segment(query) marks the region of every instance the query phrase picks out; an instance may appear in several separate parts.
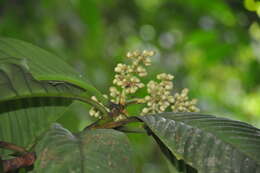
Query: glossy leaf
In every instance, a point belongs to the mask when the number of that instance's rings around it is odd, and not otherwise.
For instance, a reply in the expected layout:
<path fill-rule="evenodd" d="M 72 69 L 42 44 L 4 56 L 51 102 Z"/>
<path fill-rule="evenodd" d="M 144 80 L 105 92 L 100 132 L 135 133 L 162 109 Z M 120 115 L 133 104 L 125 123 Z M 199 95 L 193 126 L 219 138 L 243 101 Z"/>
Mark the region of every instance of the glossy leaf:
<path fill-rule="evenodd" d="M 55 124 L 39 143 L 36 148 L 37 156 L 37 160 L 34 167 L 34 172 L 41 173 L 59 172 L 68 173 L 72 172 L 77 173 L 85 173 L 89 172 L 94 173 L 133 173 L 134 171 L 131 158 L 131 153 L 132 151 L 128 139 L 125 134 L 121 132 L 109 129 L 103 129 L 84 131 L 78 134 L 73 134 L 59 125 Z"/>
<path fill-rule="evenodd" d="M 159 146 L 161 150 L 164 154 L 175 167 L 178 171 L 185 173 L 197 173 L 198 171 L 194 168 L 189 165 L 182 159 L 178 160 L 167 147 L 154 133 L 151 133 L 154 138 Z"/>
<path fill-rule="evenodd" d="M 72 67 L 68 65 L 58 57 L 44 50 L 29 43 L 22 41 L 9 38 L 0 38 L 0 64 L 5 63 L 13 63 L 22 66 L 28 70 L 36 80 L 55 81 L 67 82 L 82 88 L 86 90 L 86 94 L 90 96 L 94 95 L 100 99 L 101 101 L 105 102 L 107 101 L 98 90 L 93 87 L 85 77 L 75 72 Z"/>
<path fill-rule="evenodd" d="M 162 113 L 164 114 L 142 116 L 138 118 L 143 121 L 147 125 L 148 131 L 150 131 L 160 145 L 163 145 L 165 153 L 165 147 L 171 152 L 172 156 L 171 156 L 183 161 L 190 166 L 194 168 L 199 172 L 206 173 L 232 172 L 249 173 L 256 173 L 260 172 L 260 130 L 246 123 L 231 120 L 224 118 L 219 118 L 214 116 L 192 113 Z M 188 173 L 192 171 L 185 171 Z"/>
<path fill-rule="evenodd" d="M 58 119 L 74 99 L 90 103 L 99 106 L 99 105 L 89 99 L 90 95 L 95 94 L 99 95 L 91 85 L 87 84 L 85 80 L 72 70 L 71 67 L 55 56 L 47 52 L 28 43 L 11 39 L 0 39 L 0 140 L 13 143 L 25 147 L 32 145 L 43 132 L 48 129 L 50 124 Z M 0 154 L 5 151 L 0 150 Z"/>

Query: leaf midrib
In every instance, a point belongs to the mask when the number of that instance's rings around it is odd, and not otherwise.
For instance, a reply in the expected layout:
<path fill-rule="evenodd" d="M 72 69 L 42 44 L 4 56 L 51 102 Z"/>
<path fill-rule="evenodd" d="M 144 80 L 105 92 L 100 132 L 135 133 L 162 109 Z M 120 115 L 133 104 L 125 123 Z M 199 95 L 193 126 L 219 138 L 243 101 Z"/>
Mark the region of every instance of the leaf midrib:
<path fill-rule="evenodd" d="M 85 81 L 87 80 L 84 78 L 81 80 L 79 79 L 80 77 L 74 75 L 73 77 L 71 76 L 52 74 L 50 75 L 46 74 L 42 75 L 37 74 L 37 76 L 35 73 L 31 72 L 32 76 L 36 79 L 40 81 L 48 81 L 52 80 L 57 81 L 65 81 L 70 83 L 76 86 L 78 86 L 82 88 L 91 93 L 91 95 L 95 95 L 104 105 L 107 105 L 109 102 L 96 88 L 91 85 L 88 85 Z M 23 55 L 24 59 L 29 59 L 27 58 L 23 52 L 19 50 L 14 46 L 7 41 L 8 39 L 2 38 L 0 38 L 0 42 L 2 42 L 7 45 L 11 48 L 17 53 Z M 17 46 L 23 47 L 26 46 L 22 44 L 22 42 L 15 40 L 14 40 Z M 49 54 L 52 56 L 57 57 L 57 56 L 50 53 L 46 51 L 41 49 L 44 53 Z M 10 53 L 5 52 L 0 49 L 0 51 L 6 55 L 11 56 Z M 36 47 L 35 46 L 29 43 L 25 43 L 34 47 Z M 30 52 L 34 54 L 34 57 L 38 56 L 34 53 L 36 52 Z M 69 70 L 73 71 L 73 70 L 69 65 Z M 30 67 L 31 66 L 31 62 L 29 61 L 28 63 Z M 50 71 L 57 70 L 55 69 L 50 69 Z M 37 66 L 40 67 L 42 66 L 38 64 Z M 22 57 L 19 57 L 19 59 L 23 59 Z M 61 73 L 62 74 L 63 72 L 64 71 L 60 71 Z M 48 71 L 48 68 L 45 68 L 45 70 L 47 69 Z M 9 40 L 13 40 L 14 39 L 9 39 Z M 16 58 L 18 57 L 13 57 Z"/>

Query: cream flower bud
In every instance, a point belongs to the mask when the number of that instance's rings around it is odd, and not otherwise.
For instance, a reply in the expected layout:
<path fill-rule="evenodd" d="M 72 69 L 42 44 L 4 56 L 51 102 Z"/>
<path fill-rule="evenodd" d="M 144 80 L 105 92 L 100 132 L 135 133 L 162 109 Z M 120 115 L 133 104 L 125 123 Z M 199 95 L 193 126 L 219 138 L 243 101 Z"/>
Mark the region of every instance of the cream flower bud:
<path fill-rule="evenodd" d="M 147 56 L 149 51 L 147 50 L 143 50 L 142 54 L 143 56 Z"/>
<path fill-rule="evenodd" d="M 153 51 L 144 50 L 142 53 L 143 56 L 154 56 L 155 54 L 155 52 Z"/>
<path fill-rule="evenodd" d="M 94 116 L 96 112 L 92 107 L 89 112 L 90 116 Z"/>
<path fill-rule="evenodd" d="M 127 52 L 126 57 L 128 58 L 132 58 L 133 56 L 132 52 Z"/>
<path fill-rule="evenodd" d="M 120 73 L 122 69 L 122 64 L 117 64 L 117 65 L 114 70 L 116 72 Z"/>
<path fill-rule="evenodd" d="M 142 73 L 146 72 L 145 68 L 141 66 L 139 66 L 138 65 L 137 72 Z"/>
<path fill-rule="evenodd" d="M 154 56 L 155 55 L 155 51 L 149 51 L 148 54 L 148 56 Z"/>
<path fill-rule="evenodd" d="M 138 51 L 135 51 L 132 53 L 134 57 L 137 57 L 141 55 L 142 54 Z"/>
<path fill-rule="evenodd" d="M 142 113 L 146 114 L 150 111 L 149 110 L 148 108 L 143 108 Z"/>
<path fill-rule="evenodd" d="M 168 99 L 170 103 L 173 103 L 175 100 L 173 96 L 169 96 Z"/>
<path fill-rule="evenodd" d="M 151 97 L 149 96 L 145 96 L 145 100 L 147 101 L 151 99 Z"/>
<path fill-rule="evenodd" d="M 159 74 L 157 76 L 158 81 L 159 80 L 169 81 L 173 80 L 174 76 L 169 74 L 163 73 Z"/>
<path fill-rule="evenodd" d="M 137 103 L 140 104 L 142 104 L 146 102 L 145 99 L 141 98 L 139 99 L 137 99 Z"/>
<path fill-rule="evenodd" d="M 92 96 L 91 99 L 95 101 L 98 101 L 96 97 L 94 96 Z"/>
<path fill-rule="evenodd" d="M 146 58 L 143 62 L 145 66 L 150 66 L 152 63 L 150 59 L 148 58 Z"/>
<path fill-rule="evenodd" d="M 192 106 L 193 105 L 197 104 L 197 99 L 192 99 L 191 102 Z"/>
<path fill-rule="evenodd" d="M 112 97 L 116 97 L 119 96 L 120 92 L 115 88 L 117 87 L 111 87 L 109 88 L 110 92 L 110 96 Z"/>

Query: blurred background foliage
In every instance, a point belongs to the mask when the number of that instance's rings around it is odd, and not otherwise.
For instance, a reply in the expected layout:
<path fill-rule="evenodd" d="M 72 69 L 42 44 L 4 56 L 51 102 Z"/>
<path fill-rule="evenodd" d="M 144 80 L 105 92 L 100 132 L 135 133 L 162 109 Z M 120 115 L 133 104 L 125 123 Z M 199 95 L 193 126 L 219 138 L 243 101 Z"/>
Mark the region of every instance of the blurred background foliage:
<path fill-rule="evenodd" d="M 124 54 L 130 50 L 154 49 L 157 53 L 153 59 L 154 65 L 150 69 L 150 80 L 156 73 L 165 72 L 175 74 L 175 92 L 184 87 L 191 89 L 190 96 L 199 100 L 199 106 L 202 112 L 244 121 L 260 127 L 260 13 L 260 2 L 253 0 L 217 0 L 213 1 L 203 0 L 107 0 L 103 1 L 99 0 L 0 0 L 0 35 L 25 40 L 51 51 L 58 55 L 72 65 L 78 71 L 88 77 L 91 82 L 100 90 L 105 93 L 112 82 L 114 66 L 119 62 L 124 61 Z M 129 135 L 135 149 L 135 156 L 137 173 L 166 173 L 175 171 L 160 153 L 158 148 L 150 138 L 143 135 Z M 79 103 L 74 103 L 66 114 L 59 120 L 64 126 L 76 132 L 83 128 L 87 124 L 94 121 L 88 115 L 88 107 Z"/>

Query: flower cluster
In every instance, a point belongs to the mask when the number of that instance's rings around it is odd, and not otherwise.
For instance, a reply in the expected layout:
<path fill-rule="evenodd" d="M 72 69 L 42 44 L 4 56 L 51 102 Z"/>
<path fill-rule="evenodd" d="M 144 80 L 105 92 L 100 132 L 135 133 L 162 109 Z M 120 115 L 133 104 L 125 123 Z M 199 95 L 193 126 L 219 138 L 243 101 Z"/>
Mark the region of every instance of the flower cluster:
<path fill-rule="evenodd" d="M 146 76 L 147 72 L 146 67 L 151 65 L 151 61 L 150 57 L 154 55 L 153 51 L 136 51 L 132 52 L 128 52 L 126 56 L 131 62 L 129 65 L 120 63 L 114 68 L 115 74 L 113 81 L 114 86 L 109 87 L 109 93 L 110 101 L 115 104 L 120 105 L 126 108 L 130 103 L 141 104 L 147 105 L 141 110 L 143 115 L 150 113 L 158 113 L 166 111 L 169 108 L 171 108 L 173 112 L 196 112 L 200 110 L 196 106 L 197 101 L 194 99 L 189 101 L 188 94 L 188 89 L 183 89 L 180 93 L 172 94 L 173 85 L 172 80 L 175 78 L 172 75 L 164 73 L 158 74 L 156 77 L 157 81 L 151 80 L 146 85 L 142 83 L 141 78 Z M 130 101 L 129 96 L 135 94 L 139 89 L 146 87 L 147 89 L 147 95 L 143 98 L 135 98 Z M 91 108 L 89 113 L 92 116 L 99 118 L 101 117 L 101 113 L 95 108 Z M 122 119 L 126 117 L 126 110 L 123 110 L 115 119 L 115 121 Z M 94 97 L 92 97 L 92 100 L 98 102 L 98 100 Z M 107 107 L 106 109 L 110 111 Z"/>
<path fill-rule="evenodd" d="M 169 74 L 162 73 L 157 75 L 157 79 L 161 82 L 157 82 L 152 80 L 147 84 L 147 91 L 149 95 L 145 97 L 145 101 L 147 105 L 147 107 L 143 108 L 142 113 L 143 114 L 151 113 L 164 112 L 170 105 L 170 104 L 174 102 L 174 98 L 171 94 L 171 91 L 173 87 L 173 83 L 170 81 L 175 77 Z"/>
<path fill-rule="evenodd" d="M 181 93 L 176 93 L 174 96 L 174 102 L 171 107 L 172 111 L 175 112 L 198 112 L 200 111 L 199 108 L 196 107 L 197 101 L 196 99 L 189 100 L 188 95 L 189 90 L 186 88 L 184 89 L 183 89 Z"/>
<path fill-rule="evenodd" d="M 131 65 L 121 64 L 121 63 L 116 66 L 114 70 L 117 73 L 114 78 L 113 83 L 115 85 L 121 89 L 124 93 L 125 94 L 133 94 L 139 89 L 144 87 L 145 85 L 141 82 L 140 77 L 143 77 L 147 75 L 147 70 L 146 72 L 145 66 L 147 66 L 151 65 L 151 61 L 149 57 L 154 55 L 154 51 L 145 51 L 141 52 L 135 51 L 136 52 L 131 52 L 127 53 L 127 58 L 131 59 L 132 60 L 132 64 Z M 110 94 L 113 98 L 118 92 L 115 87 L 112 87 L 112 89 L 110 89 L 111 94 Z"/>
<path fill-rule="evenodd" d="M 113 103 L 120 104 L 124 105 L 126 103 L 128 95 L 136 93 L 139 89 L 145 87 L 145 85 L 141 82 L 141 78 L 147 75 L 147 71 L 146 71 L 145 67 L 151 65 L 150 55 L 151 56 L 155 55 L 153 51 L 146 51 L 138 52 L 140 51 L 135 51 L 133 52 L 128 52 L 126 56 L 130 61 L 131 59 L 131 63 L 130 65 L 122 64 L 121 63 L 116 66 L 114 70 L 116 74 L 114 78 L 113 83 L 115 86 L 110 87 L 110 94 L 111 100 Z"/>
<path fill-rule="evenodd" d="M 160 113 L 165 111 L 169 107 L 171 108 L 173 112 L 198 112 L 199 110 L 196 106 L 197 101 L 198 100 L 194 99 L 190 101 L 188 97 L 188 92 L 190 91 L 186 88 L 182 90 L 181 94 L 177 93 L 173 96 L 172 93 L 173 85 L 172 81 L 174 77 L 173 75 L 163 73 L 157 75 L 157 80 L 161 81 L 159 82 L 153 81 L 153 80 L 148 83 L 147 86 L 147 91 L 149 95 L 145 97 L 145 102 L 147 106 L 143 108 L 142 112 L 143 116 L 144 114 L 153 113 Z"/>

